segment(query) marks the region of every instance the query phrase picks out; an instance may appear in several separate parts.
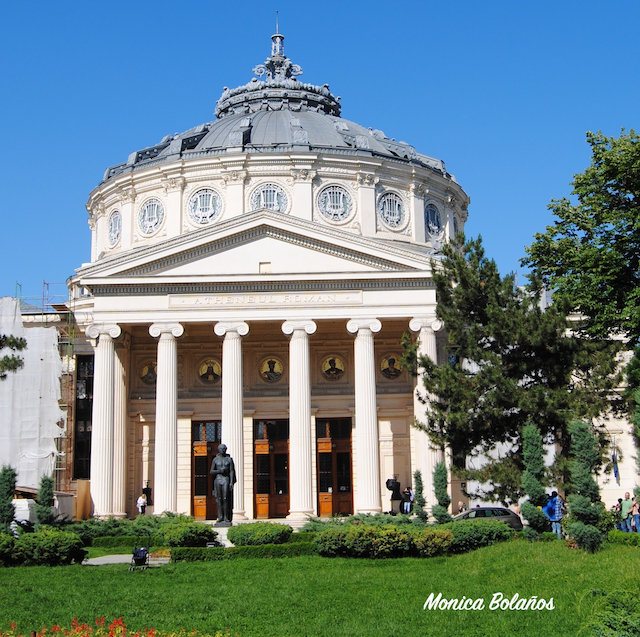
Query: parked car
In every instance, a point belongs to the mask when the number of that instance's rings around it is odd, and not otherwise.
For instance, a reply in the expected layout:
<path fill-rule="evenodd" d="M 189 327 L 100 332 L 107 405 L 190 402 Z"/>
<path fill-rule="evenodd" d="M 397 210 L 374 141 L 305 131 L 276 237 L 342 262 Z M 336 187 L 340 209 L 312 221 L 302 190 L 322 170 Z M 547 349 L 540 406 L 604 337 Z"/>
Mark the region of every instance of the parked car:
<path fill-rule="evenodd" d="M 502 507 L 492 506 L 494 507 L 476 507 L 453 517 L 453 521 L 472 519 L 487 519 L 503 521 L 511 526 L 514 530 L 519 531 L 523 530 L 523 524 L 521 519 L 517 514 L 510 510 Z"/>

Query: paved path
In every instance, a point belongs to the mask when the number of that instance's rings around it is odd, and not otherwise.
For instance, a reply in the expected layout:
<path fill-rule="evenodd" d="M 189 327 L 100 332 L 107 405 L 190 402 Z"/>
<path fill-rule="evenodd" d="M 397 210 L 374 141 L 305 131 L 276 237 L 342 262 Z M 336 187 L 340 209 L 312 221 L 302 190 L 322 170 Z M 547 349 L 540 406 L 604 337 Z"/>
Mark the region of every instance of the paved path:
<path fill-rule="evenodd" d="M 117 555 L 109 555 L 88 559 L 83 562 L 83 565 L 96 566 L 108 564 L 130 564 L 132 557 L 132 553 L 127 554 Z M 150 558 L 149 563 L 149 567 L 161 566 L 170 562 L 170 558 L 166 557 L 162 557 L 158 558 Z"/>

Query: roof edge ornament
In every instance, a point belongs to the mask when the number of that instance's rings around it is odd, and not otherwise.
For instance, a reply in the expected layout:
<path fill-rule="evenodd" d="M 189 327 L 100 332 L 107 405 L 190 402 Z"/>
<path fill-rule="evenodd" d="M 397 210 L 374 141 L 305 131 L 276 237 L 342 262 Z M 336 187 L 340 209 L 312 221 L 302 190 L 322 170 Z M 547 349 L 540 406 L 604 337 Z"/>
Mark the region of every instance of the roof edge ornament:
<path fill-rule="evenodd" d="M 224 88 L 223 93 L 217 103 L 215 111 L 216 117 L 221 118 L 228 114 L 251 113 L 261 110 L 279 110 L 286 108 L 296 111 L 307 110 L 326 113 L 340 117 L 341 107 L 339 99 L 332 95 L 327 84 L 319 86 L 298 81 L 296 77 L 303 74 L 302 68 L 284 55 L 284 35 L 280 34 L 276 24 L 276 33 L 272 36 L 271 55 L 263 62 L 252 69 L 256 76 L 248 83 L 234 89 Z"/>

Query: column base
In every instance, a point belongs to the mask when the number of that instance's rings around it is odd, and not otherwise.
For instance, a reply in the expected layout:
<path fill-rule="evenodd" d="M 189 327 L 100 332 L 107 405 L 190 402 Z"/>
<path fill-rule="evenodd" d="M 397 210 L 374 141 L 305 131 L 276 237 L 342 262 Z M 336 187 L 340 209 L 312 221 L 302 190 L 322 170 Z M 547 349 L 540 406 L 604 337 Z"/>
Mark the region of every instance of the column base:
<path fill-rule="evenodd" d="M 248 520 L 248 519 L 245 514 L 245 510 L 233 510 L 233 521 L 244 521 Z"/>
<path fill-rule="evenodd" d="M 303 511 L 293 511 L 288 514 L 285 519 L 289 522 L 305 522 L 316 517 L 313 510 L 307 510 Z"/>
<path fill-rule="evenodd" d="M 354 513 L 355 515 L 364 514 L 373 515 L 382 513 L 382 508 L 380 507 L 376 507 L 378 508 L 366 508 L 356 509 Z"/>

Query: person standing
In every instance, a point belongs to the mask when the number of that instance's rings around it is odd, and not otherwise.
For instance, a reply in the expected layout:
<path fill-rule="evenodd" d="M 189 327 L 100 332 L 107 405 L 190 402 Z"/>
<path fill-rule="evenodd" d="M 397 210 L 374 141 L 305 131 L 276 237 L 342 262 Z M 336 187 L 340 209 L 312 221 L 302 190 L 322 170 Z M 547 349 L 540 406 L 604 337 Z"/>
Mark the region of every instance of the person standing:
<path fill-rule="evenodd" d="M 558 539 L 562 539 L 561 519 L 563 518 L 562 509 L 564 502 L 562 498 L 558 495 L 557 491 L 553 491 L 549 502 L 547 506 L 547 513 L 552 525 L 552 532 L 556 533 Z"/>
<path fill-rule="evenodd" d="M 635 495 L 633 499 L 633 505 L 632 503 L 631 513 L 635 527 L 636 533 L 640 533 L 640 503 L 639 496 Z"/>
<path fill-rule="evenodd" d="M 621 519 L 622 531 L 628 533 L 632 533 L 631 524 L 631 511 L 633 504 L 633 502 L 630 497 L 630 493 L 626 491 L 624 500 L 621 503 Z"/>
<path fill-rule="evenodd" d="M 408 485 L 402 492 L 402 513 L 407 515 L 411 513 L 411 505 L 412 493 L 411 489 Z"/>

